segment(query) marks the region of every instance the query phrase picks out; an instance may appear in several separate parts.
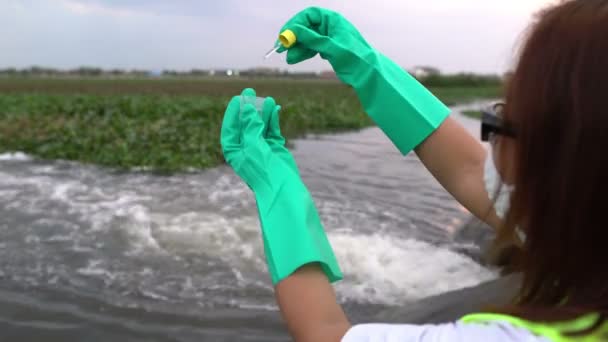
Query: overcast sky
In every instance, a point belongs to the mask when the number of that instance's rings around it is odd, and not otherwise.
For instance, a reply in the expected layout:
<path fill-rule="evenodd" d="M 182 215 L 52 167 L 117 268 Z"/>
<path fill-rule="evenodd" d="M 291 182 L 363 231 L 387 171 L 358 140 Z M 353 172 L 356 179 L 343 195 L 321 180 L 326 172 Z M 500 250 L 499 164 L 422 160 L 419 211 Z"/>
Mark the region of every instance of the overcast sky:
<path fill-rule="evenodd" d="M 0 0 L 0 67 L 24 67 L 35 65 L 63 68 L 71 68 L 84 65 L 108 68 L 178 69 L 231 67 L 240 68 L 263 66 L 287 68 L 283 56 L 276 56 L 265 62 L 262 57 L 275 41 L 277 33 L 285 21 L 300 10 L 312 5 L 326 7 L 340 12 L 355 24 L 370 43 L 403 66 L 432 65 L 446 72 L 467 71 L 490 73 L 505 71 L 512 63 L 516 45 L 535 12 L 554 1 L 548 0 L 258 0 L 253 1 L 243 0 Z M 330 68 L 326 62 L 317 58 L 288 69 L 297 70 L 322 70 Z"/>

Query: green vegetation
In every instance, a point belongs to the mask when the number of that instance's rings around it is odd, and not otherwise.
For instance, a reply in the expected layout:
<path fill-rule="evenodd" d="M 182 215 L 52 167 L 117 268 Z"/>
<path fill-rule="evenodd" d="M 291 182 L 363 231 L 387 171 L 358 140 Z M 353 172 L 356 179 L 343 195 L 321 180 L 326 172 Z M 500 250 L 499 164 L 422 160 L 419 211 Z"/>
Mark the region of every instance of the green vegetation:
<path fill-rule="evenodd" d="M 422 79 L 421 82 L 428 87 L 501 87 L 502 81 L 500 77 L 496 75 L 481 75 L 466 73 L 462 73 L 450 75 L 446 75 L 438 73 L 434 73 Z"/>
<path fill-rule="evenodd" d="M 475 110 L 466 110 L 468 111 L 463 111 L 462 114 L 468 117 L 476 119 L 480 119 L 482 114 L 481 111 Z"/>
<path fill-rule="evenodd" d="M 320 133 L 362 128 L 372 124 L 371 120 L 365 115 L 352 89 L 335 81 L 307 80 L 190 79 L 186 80 L 172 79 L 29 79 L 7 78 L 0 80 L 0 152 L 21 151 L 49 159 L 66 159 L 124 168 L 142 166 L 166 172 L 215 166 L 223 162 L 219 140 L 219 132 L 223 113 L 228 100 L 246 87 L 254 87 L 260 96 L 273 96 L 282 107 L 281 126 L 286 137 L 291 138 L 312 132 Z M 448 105 L 477 99 L 499 97 L 499 86 L 470 87 L 439 87 L 430 89 Z"/>

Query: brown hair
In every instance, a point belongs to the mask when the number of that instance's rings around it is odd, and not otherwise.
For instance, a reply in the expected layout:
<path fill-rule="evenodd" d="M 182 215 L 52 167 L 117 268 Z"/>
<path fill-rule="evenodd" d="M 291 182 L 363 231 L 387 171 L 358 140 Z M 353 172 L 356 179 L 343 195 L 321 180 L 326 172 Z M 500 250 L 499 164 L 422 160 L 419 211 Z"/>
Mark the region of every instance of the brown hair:
<path fill-rule="evenodd" d="M 515 305 L 503 310 L 528 320 L 548 322 L 573 319 L 587 313 L 599 313 L 600 317 L 594 328 L 606 322 L 608 315 L 608 268 L 608 232 L 606 220 L 608 211 L 608 169 L 608 46 L 608 0 L 564 0 L 539 14 L 521 51 L 516 69 L 506 86 L 505 119 L 515 125 L 519 136 L 514 140 L 515 153 L 514 168 L 515 191 L 512 196 L 511 208 L 499 233 L 499 240 L 512 238 L 516 226 L 521 227 L 527 237 L 516 260 L 516 267 L 523 273 L 523 282 Z"/>

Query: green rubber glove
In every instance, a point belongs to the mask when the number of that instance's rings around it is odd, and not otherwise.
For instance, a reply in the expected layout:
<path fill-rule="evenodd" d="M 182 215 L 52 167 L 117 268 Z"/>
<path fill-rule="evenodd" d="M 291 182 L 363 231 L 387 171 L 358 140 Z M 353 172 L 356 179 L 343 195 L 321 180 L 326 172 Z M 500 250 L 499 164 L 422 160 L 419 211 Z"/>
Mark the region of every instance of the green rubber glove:
<path fill-rule="evenodd" d="M 276 104 L 276 101 L 271 97 L 266 97 L 262 105 L 262 119 L 265 126 L 264 137 L 274 154 L 284 161 L 295 172 L 299 175 L 299 171 L 294 158 L 285 145 L 285 140 L 281 133 L 279 121 L 279 113 L 281 109 L 281 106 Z M 249 88 L 244 90 L 242 95 L 241 95 L 243 103 L 254 103 L 255 99 L 257 99 L 255 90 Z"/>
<path fill-rule="evenodd" d="M 295 64 L 313 57 L 318 53 L 331 64 L 339 79 L 354 88 L 365 110 L 403 154 L 407 154 L 433 132 L 449 114 L 450 110 L 414 78 L 401 67 L 371 47 L 352 24 L 336 12 L 316 7 L 311 7 L 297 14 L 284 25 L 280 32 L 289 29 L 295 33 L 297 40 L 295 44 L 288 49 L 287 60 L 288 64 Z M 283 46 L 278 52 L 283 52 L 286 50 Z"/>
<path fill-rule="evenodd" d="M 255 92 L 247 88 L 241 96 L 234 97 L 229 103 L 225 113 L 221 130 L 221 144 L 226 161 L 254 192 L 261 224 L 265 251 L 272 282 L 276 284 L 290 275 L 301 266 L 311 263 L 319 263 L 329 280 L 333 282 L 341 279 L 342 275 L 336 259 L 325 233 L 311 196 L 297 172 L 297 168 L 290 154 L 285 148 L 278 124 L 278 116 L 279 108 L 272 107 L 274 100 L 266 100 L 263 112 L 259 113 L 251 102 L 255 97 Z M 270 125 L 264 125 L 264 117 Z"/>

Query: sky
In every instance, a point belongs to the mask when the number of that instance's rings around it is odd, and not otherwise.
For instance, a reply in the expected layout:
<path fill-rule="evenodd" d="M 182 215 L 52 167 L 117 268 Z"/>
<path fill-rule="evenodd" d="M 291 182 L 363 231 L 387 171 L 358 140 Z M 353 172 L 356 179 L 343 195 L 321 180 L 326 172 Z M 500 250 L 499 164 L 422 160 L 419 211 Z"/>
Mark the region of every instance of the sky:
<path fill-rule="evenodd" d="M 178 70 L 224 68 L 275 67 L 296 71 L 316 71 L 330 69 L 330 65 L 318 57 L 294 66 L 287 66 L 284 55 L 276 55 L 265 61 L 262 57 L 272 46 L 280 29 L 289 18 L 307 6 L 320 6 L 340 12 L 356 26 L 370 44 L 406 68 L 423 65 L 434 66 L 445 72 L 503 73 L 513 65 L 517 47 L 537 11 L 554 2 L 550 0 L 288 0 L 31 0 L 0 0 L 0 68 L 39 66 L 67 69 L 82 66 L 109 68 L 158 70 L 169 69 Z"/>

